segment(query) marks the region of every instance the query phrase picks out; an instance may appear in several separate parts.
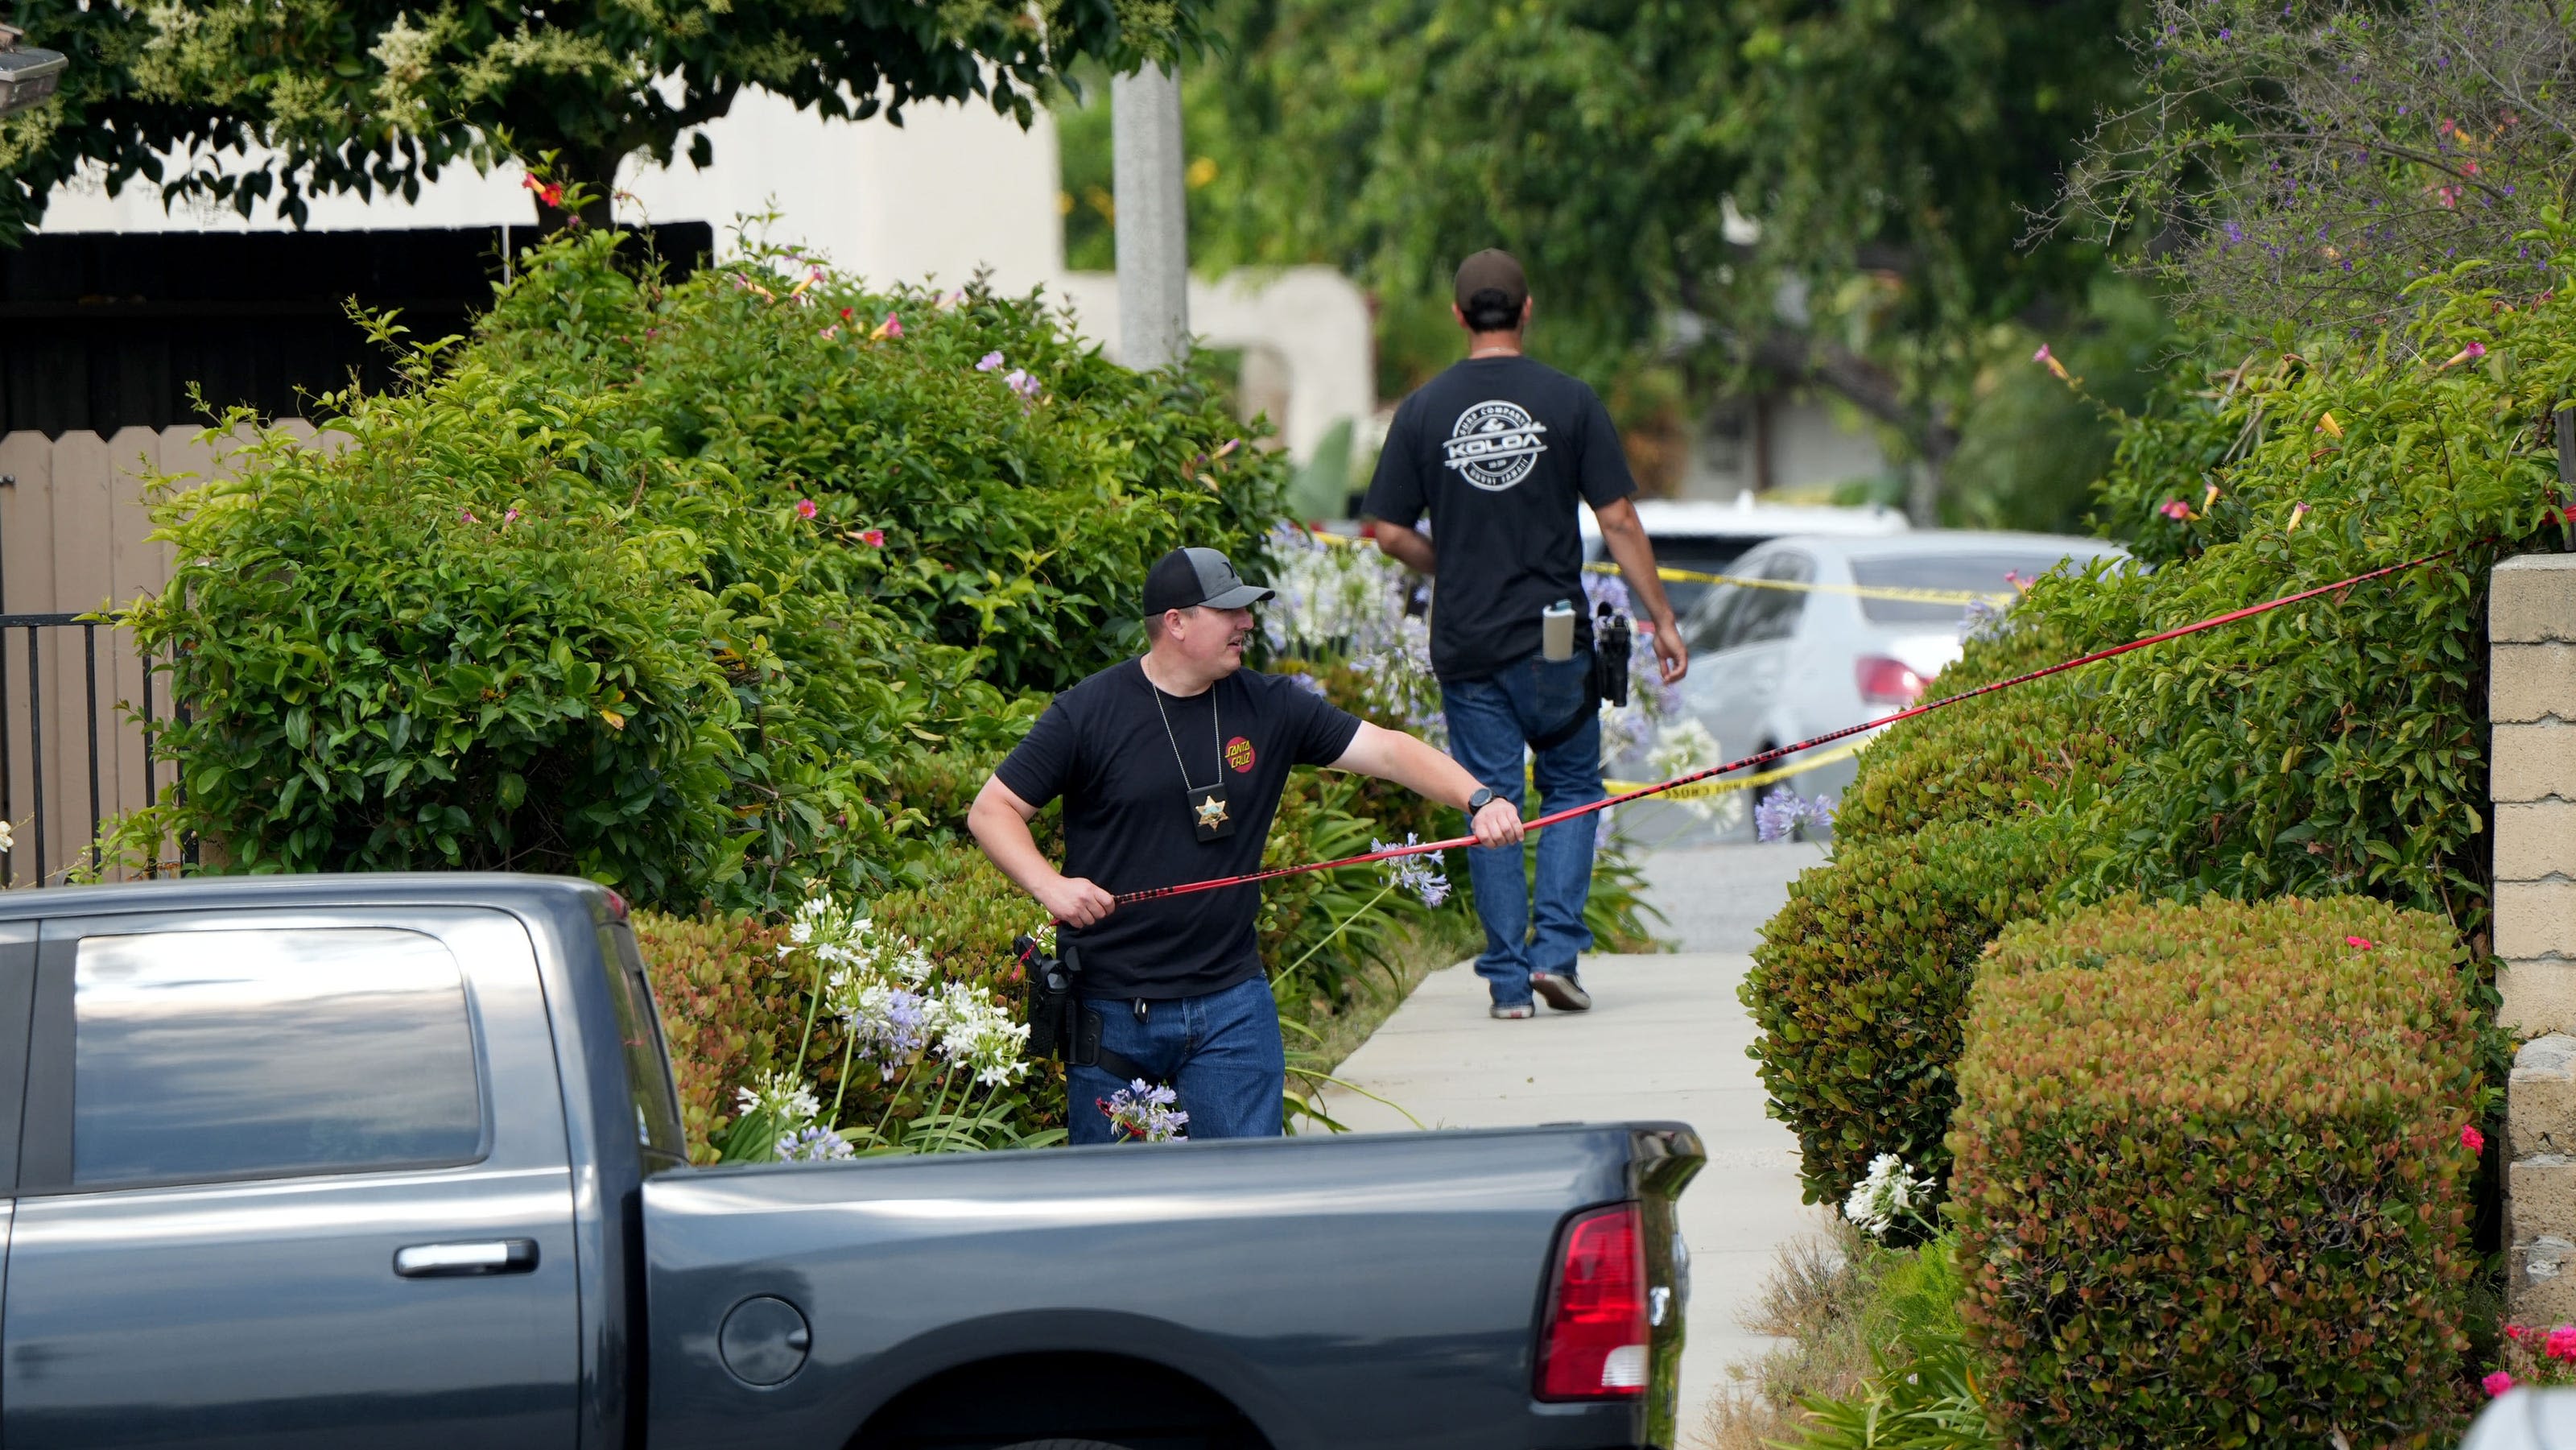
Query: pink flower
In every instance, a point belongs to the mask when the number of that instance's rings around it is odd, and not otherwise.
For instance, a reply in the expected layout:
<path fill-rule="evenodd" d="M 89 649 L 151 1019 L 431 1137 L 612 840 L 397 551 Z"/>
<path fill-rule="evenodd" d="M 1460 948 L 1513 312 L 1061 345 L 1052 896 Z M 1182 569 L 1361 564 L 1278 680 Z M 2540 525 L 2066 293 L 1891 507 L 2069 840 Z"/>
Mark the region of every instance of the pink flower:
<path fill-rule="evenodd" d="M 476 523 L 480 522 L 479 518 L 469 509 L 461 510 L 461 515 L 462 521 Z"/>
<path fill-rule="evenodd" d="M 2531 1331 L 2524 1326 L 2516 1324 L 2509 1324 L 2504 1327 L 2502 1332 L 2508 1338 L 2518 1342 L 2527 1336 Z"/>
<path fill-rule="evenodd" d="M 2375 944 L 2371 939 L 2355 935 L 2349 935 L 2344 939 L 2346 945 L 2357 949 L 2365 950 L 2372 949 Z"/>
<path fill-rule="evenodd" d="M 861 531 L 859 538 L 871 547 L 882 548 L 885 543 L 885 532 L 877 527 Z"/>
<path fill-rule="evenodd" d="M 999 350 L 993 350 L 982 356 L 975 365 L 975 370 L 979 372 L 992 372 L 1005 366 L 1005 355 Z"/>
<path fill-rule="evenodd" d="M 2061 381 L 2071 381 L 2070 375 L 2062 363 L 2055 358 L 2049 346 L 2042 344 L 2033 355 L 2032 361 L 2044 365 Z"/>
<path fill-rule="evenodd" d="M 2188 520 L 2192 515 L 2188 505 L 2179 499 L 2168 499 L 2157 511 L 2170 520 L 2181 521 Z"/>
<path fill-rule="evenodd" d="M 799 499 L 795 506 L 795 510 L 800 519 L 810 520 L 816 517 L 818 510 L 817 505 L 809 498 Z"/>
<path fill-rule="evenodd" d="M 2481 1383 L 2486 1392 L 2492 1397 L 2500 1397 L 2514 1387 L 2514 1380 L 2509 1373 L 2499 1370 L 2486 1375 Z"/>
<path fill-rule="evenodd" d="M 2295 504 L 2287 526 L 2288 531 L 2295 531 L 2305 516 L 2310 510 L 2310 506 L 2302 502 Z"/>
<path fill-rule="evenodd" d="M 2485 1142 L 2483 1134 L 2473 1125 L 2464 1125 L 2460 1131 L 2460 1143 L 2473 1153 L 2482 1153 Z M 2576 1330 L 2569 1330 L 2570 1336 L 2576 1336 Z"/>
<path fill-rule="evenodd" d="M 2544 1342 L 2543 1353 L 2550 1357 L 2566 1361 L 2576 1360 L 2576 1326 L 2562 1324 L 2552 1329 Z"/>
<path fill-rule="evenodd" d="M 903 335 L 903 329 L 898 315 L 890 312 L 880 324 L 870 332 L 871 339 L 900 339 Z"/>
<path fill-rule="evenodd" d="M 2482 359 L 2486 354 L 2487 349 L 2483 343 L 2472 341 L 2444 362 L 2441 367 L 2445 369 L 2457 365 Z"/>
<path fill-rule="evenodd" d="M 514 508 L 506 509 L 503 519 L 504 525 L 518 521 L 521 513 Z"/>

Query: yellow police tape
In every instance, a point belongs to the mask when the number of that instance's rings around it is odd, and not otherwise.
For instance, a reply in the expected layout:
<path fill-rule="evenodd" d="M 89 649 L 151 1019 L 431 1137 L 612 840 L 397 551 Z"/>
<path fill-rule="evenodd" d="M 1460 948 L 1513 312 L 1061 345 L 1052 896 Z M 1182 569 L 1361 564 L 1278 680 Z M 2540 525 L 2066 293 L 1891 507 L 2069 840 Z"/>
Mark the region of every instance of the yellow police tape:
<path fill-rule="evenodd" d="M 1739 790 L 1753 789 L 1802 774 L 1853 757 L 1865 747 L 1857 743 L 1838 748 L 1785 767 L 1738 778 L 1701 781 L 1660 792 L 1654 799 L 1681 800 L 1713 796 Z M 1652 782 L 1604 780 L 1604 790 L 1615 796 L 1647 788 Z"/>
<path fill-rule="evenodd" d="M 1958 605 L 1964 606 L 1975 602 L 2004 603 L 2018 597 L 2013 590 L 1990 592 L 1903 587 L 1847 585 L 1754 578 L 1658 566 L 1657 575 L 1664 580 L 1813 593 L 1825 593 L 1856 597 Z M 1362 540 L 1315 529 L 1310 536 L 1329 546 L 1350 547 Z M 1587 572 L 1614 574 L 1620 571 L 1615 563 L 1595 561 L 1582 566 Z"/>

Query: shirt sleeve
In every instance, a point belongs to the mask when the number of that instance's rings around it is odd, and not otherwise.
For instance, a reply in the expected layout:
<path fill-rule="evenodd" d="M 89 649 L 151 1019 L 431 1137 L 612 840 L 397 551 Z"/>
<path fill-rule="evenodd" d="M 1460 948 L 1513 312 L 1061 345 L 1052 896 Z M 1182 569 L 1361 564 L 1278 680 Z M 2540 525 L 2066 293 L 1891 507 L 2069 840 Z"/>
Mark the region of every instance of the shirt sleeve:
<path fill-rule="evenodd" d="M 1078 744 L 1077 733 L 1060 694 L 1048 707 L 1023 739 L 995 769 L 995 776 L 1021 799 L 1034 807 L 1043 807 L 1062 794 L 1073 772 Z"/>
<path fill-rule="evenodd" d="M 1400 407 L 1378 456 L 1372 480 L 1360 510 L 1363 516 L 1409 529 L 1418 522 L 1426 506 L 1426 491 L 1420 473 L 1420 460 L 1415 438 L 1418 410 L 1408 404 Z"/>
<path fill-rule="evenodd" d="M 1286 677 L 1273 677 L 1274 697 L 1284 703 L 1290 728 L 1282 733 L 1295 744 L 1294 763 L 1313 766 L 1329 766 L 1348 750 L 1362 723 L 1360 719 L 1334 705 L 1318 691 Z"/>
<path fill-rule="evenodd" d="M 1578 462 L 1578 486 L 1583 498 L 1595 507 L 1633 495 L 1638 490 L 1621 446 L 1617 430 L 1598 394 L 1586 385 L 1582 389 L 1584 415 L 1583 438 Z"/>

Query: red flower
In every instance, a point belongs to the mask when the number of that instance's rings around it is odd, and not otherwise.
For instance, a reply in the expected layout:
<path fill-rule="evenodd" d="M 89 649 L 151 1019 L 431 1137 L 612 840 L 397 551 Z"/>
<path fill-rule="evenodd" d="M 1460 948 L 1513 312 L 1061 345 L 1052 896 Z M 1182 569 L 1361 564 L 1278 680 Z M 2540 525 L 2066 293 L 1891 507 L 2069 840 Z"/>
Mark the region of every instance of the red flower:
<path fill-rule="evenodd" d="M 2347 946 L 2364 950 L 2372 949 L 2375 944 L 2371 939 L 2355 935 L 2349 935 L 2344 939 Z"/>
<path fill-rule="evenodd" d="M 854 310 L 846 307 L 839 309 L 839 317 L 845 324 L 854 320 Z"/>
<path fill-rule="evenodd" d="M 2562 1324 L 2552 1329 L 2545 1340 L 2543 1351 L 2547 1356 L 2565 1361 L 2576 1361 L 2576 1326 Z"/>
<path fill-rule="evenodd" d="M 2464 1125 L 2460 1131 L 2460 1143 L 2474 1154 L 2482 1152 L 2485 1141 L 2483 1134 L 2474 1125 Z M 2569 1335 L 2571 1343 L 2576 1343 L 2576 1327 L 2564 1330 Z M 2556 1342 L 2554 1334 L 2552 1343 Z"/>
<path fill-rule="evenodd" d="M 2509 1373 L 2499 1370 L 2485 1376 L 2481 1384 L 2490 1397 L 2500 1397 L 2514 1387 L 2514 1380 Z"/>
<path fill-rule="evenodd" d="M 810 520 L 816 517 L 818 510 L 817 505 L 809 498 L 799 500 L 795 506 L 795 511 L 801 519 Z"/>
<path fill-rule="evenodd" d="M 862 531 L 859 536 L 865 543 L 872 547 L 881 548 L 885 546 L 885 534 L 882 529 L 872 528 Z"/>
<path fill-rule="evenodd" d="M 2191 516 L 2191 511 L 2188 505 L 2179 499 L 2169 499 L 2157 509 L 2166 518 L 2177 521 L 2188 520 Z"/>

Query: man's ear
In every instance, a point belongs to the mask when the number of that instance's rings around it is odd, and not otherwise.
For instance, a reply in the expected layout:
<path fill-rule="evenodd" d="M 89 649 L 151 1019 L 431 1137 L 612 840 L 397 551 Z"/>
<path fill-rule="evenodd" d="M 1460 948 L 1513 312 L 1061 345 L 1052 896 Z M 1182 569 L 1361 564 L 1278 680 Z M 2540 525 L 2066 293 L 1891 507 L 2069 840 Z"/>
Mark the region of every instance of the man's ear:
<path fill-rule="evenodd" d="M 1475 330 L 1469 325 L 1463 313 L 1463 309 L 1453 302 L 1452 309 L 1453 317 L 1461 328 L 1471 333 Z"/>
<path fill-rule="evenodd" d="M 1534 298 L 1525 297 L 1523 307 L 1521 311 L 1519 323 L 1521 329 L 1526 330 L 1531 317 L 1534 303 Z"/>

